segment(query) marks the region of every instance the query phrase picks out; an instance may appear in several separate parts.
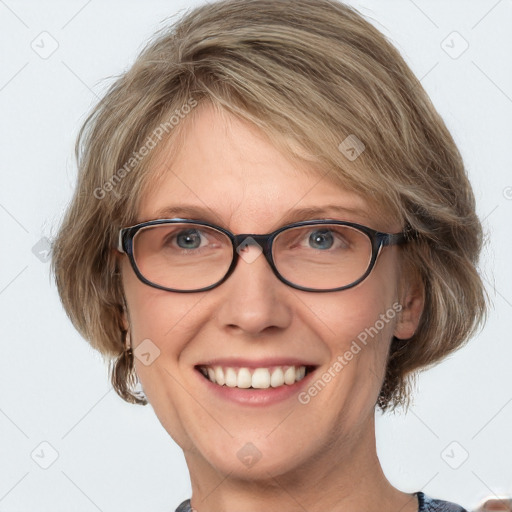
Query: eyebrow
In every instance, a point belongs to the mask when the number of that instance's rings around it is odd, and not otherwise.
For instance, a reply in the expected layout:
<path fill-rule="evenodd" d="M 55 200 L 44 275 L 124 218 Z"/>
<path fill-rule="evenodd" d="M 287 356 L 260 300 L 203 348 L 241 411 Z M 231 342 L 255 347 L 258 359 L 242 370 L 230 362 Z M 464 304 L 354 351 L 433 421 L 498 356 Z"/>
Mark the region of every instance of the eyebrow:
<path fill-rule="evenodd" d="M 323 207 L 307 207 L 294 209 L 289 211 L 283 216 L 279 218 L 279 224 L 276 228 L 295 222 L 304 220 L 321 219 L 348 220 L 347 216 L 352 219 L 356 216 L 369 220 L 368 211 L 360 208 L 337 205 L 327 205 Z M 157 210 L 150 220 L 157 219 L 161 219 L 184 218 L 194 220 L 209 222 L 223 226 L 222 218 L 219 214 L 205 207 L 188 205 L 173 205 Z"/>

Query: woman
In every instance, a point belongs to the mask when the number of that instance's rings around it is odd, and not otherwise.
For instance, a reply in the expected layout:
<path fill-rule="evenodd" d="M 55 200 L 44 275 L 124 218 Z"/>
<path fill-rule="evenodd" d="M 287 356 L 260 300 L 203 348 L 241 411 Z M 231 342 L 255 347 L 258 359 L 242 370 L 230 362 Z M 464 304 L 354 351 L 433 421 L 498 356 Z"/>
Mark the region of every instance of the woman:
<path fill-rule="evenodd" d="M 485 293 L 476 267 L 483 237 L 472 193 L 456 144 L 420 84 L 396 50 L 352 8 L 327 0 L 225 0 L 195 9 L 170 28 L 160 32 L 88 117 L 76 142 L 80 173 L 78 186 L 54 246 L 53 265 L 62 302 L 78 331 L 110 361 L 113 387 L 128 403 L 151 404 L 164 428 L 185 452 L 193 495 L 176 510 L 218 511 L 295 510 L 463 511 L 462 506 L 418 493 L 404 493 L 390 484 L 380 466 L 375 443 L 375 407 L 385 411 L 409 406 L 413 374 L 439 361 L 465 344 L 485 315 Z"/>

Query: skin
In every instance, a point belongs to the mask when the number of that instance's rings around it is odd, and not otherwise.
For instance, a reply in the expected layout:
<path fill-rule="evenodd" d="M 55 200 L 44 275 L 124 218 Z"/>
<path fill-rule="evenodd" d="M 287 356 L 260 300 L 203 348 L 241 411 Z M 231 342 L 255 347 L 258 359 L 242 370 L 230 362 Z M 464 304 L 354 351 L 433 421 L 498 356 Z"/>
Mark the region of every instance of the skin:
<path fill-rule="evenodd" d="M 357 287 L 339 292 L 313 293 L 293 289 L 278 280 L 262 256 L 249 263 L 241 259 L 229 280 L 209 291 L 183 294 L 163 291 L 145 285 L 137 279 L 125 255 L 119 255 L 127 306 L 126 322 L 134 350 L 147 337 L 160 349 L 160 356 L 148 367 L 135 358 L 135 368 L 147 397 L 164 428 L 183 450 L 192 482 L 192 506 L 199 512 L 274 510 L 286 511 L 411 512 L 418 510 L 417 497 L 395 489 L 384 476 L 375 448 L 375 404 L 383 381 L 388 350 L 393 335 L 407 340 L 417 327 L 423 304 L 421 288 L 401 272 L 397 246 L 383 249 L 371 275 Z M 388 232 L 400 232 L 400 224 L 384 224 L 363 199 L 320 176 L 317 170 L 296 163 L 276 149 L 256 127 L 204 104 L 198 107 L 193 122 L 187 126 L 183 145 L 177 153 L 161 147 L 154 164 L 163 179 L 142 198 L 138 218 L 140 222 L 160 217 L 161 209 L 181 204 L 206 208 L 202 218 L 239 233 L 267 233 L 287 223 L 282 220 L 297 208 L 334 204 L 346 208 L 347 212 L 315 217 L 353 221 Z M 351 342 L 397 302 L 404 307 L 307 405 L 294 398 L 262 408 L 238 405 L 213 395 L 199 380 L 195 365 L 210 358 L 235 356 L 251 358 L 299 355 L 319 365 L 319 376 L 349 349 Z M 236 453 L 250 441 L 263 456 L 251 468 L 241 463 Z"/>

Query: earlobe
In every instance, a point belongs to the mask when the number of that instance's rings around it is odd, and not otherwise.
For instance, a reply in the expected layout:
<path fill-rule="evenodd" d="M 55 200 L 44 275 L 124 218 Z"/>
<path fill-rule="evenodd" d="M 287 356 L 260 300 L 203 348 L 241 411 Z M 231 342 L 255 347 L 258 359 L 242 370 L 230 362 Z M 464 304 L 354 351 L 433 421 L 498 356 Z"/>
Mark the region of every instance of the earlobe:
<path fill-rule="evenodd" d="M 397 321 L 395 326 L 394 335 L 396 338 L 405 340 L 411 338 L 415 333 L 420 321 L 424 306 L 424 292 L 423 287 L 419 279 L 416 279 L 414 285 L 408 287 L 400 302 L 402 308 L 397 317 Z"/>
<path fill-rule="evenodd" d="M 123 311 L 121 315 L 121 321 L 123 330 L 128 331 L 129 329 L 129 325 L 128 316 L 125 304 L 123 307 Z"/>

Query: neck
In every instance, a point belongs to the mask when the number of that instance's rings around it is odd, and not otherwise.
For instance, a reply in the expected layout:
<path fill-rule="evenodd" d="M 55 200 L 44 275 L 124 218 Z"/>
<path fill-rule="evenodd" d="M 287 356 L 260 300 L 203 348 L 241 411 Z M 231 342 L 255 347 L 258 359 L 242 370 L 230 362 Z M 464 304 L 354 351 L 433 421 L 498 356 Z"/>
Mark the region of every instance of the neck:
<path fill-rule="evenodd" d="M 292 469 L 282 472 L 268 470 L 259 478 L 248 479 L 246 475 L 238 477 L 234 471 L 226 475 L 217 471 L 196 453 L 185 452 L 191 478 L 192 492 L 191 504 L 195 512 L 253 512 L 257 510 L 278 510 L 283 512 L 301 510 L 312 512 L 328 511 L 358 512 L 362 511 L 389 512 L 418 512 L 417 499 L 414 495 L 403 493 L 392 486 L 384 475 L 376 450 L 374 412 L 361 427 L 356 438 L 343 440 L 341 432 L 335 434 L 328 444 L 314 459 L 306 459 Z"/>

